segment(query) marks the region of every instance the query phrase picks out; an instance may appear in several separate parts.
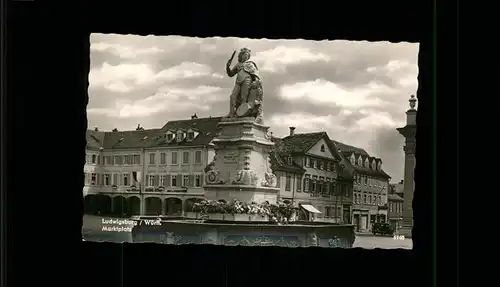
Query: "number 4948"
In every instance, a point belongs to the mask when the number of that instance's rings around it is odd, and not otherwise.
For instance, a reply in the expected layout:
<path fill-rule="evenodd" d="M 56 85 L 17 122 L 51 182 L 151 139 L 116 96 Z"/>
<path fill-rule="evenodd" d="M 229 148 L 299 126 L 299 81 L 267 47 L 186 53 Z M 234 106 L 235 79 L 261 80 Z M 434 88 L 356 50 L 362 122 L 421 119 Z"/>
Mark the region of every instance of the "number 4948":
<path fill-rule="evenodd" d="M 393 239 L 396 240 L 404 240 L 405 238 L 405 236 L 403 235 L 394 235 Z"/>

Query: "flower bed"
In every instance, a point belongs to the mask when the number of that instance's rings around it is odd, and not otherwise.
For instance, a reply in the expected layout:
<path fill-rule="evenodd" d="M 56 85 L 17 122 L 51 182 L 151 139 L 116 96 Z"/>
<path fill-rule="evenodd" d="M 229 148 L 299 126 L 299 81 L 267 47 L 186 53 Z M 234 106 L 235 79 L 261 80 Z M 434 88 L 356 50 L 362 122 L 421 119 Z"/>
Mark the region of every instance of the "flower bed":
<path fill-rule="evenodd" d="M 267 203 L 260 204 L 256 203 L 247 203 L 239 201 L 236 201 L 229 203 L 223 201 L 203 200 L 193 204 L 192 211 L 201 215 L 196 217 L 216 220 L 237 221 L 247 221 L 258 222 L 269 221 L 278 224 L 285 224 L 294 221 L 297 209 L 290 204 L 280 203 L 276 205 Z"/>

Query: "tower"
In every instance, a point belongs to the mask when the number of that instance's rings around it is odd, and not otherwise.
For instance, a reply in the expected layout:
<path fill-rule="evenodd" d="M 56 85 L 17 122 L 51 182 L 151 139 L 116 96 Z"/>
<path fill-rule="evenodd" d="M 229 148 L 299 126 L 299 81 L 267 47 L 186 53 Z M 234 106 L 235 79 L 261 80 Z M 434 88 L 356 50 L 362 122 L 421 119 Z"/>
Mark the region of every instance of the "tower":
<path fill-rule="evenodd" d="M 416 121 L 417 111 L 415 108 L 417 100 L 413 94 L 409 100 L 410 109 L 406 111 L 407 119 L 405 127 L 399 128 L 397 130 L 401 135 L 405 137 L 405 144 L 403 148 L 405 154 L 404 173 L 404 187 L 403 218 L 403 225 L 398 234 L 406 237 L 411 238 L 413 223 L 413 210 L 412 206 L 414 189 L 414 171 L 416 162 L 415 158 L 416 142 Z"/>

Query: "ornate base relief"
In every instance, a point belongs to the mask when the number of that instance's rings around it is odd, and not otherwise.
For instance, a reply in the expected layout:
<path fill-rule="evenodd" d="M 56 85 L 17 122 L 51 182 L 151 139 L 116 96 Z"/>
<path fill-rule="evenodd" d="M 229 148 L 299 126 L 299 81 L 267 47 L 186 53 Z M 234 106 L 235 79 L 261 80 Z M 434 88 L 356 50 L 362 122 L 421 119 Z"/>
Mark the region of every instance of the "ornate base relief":
<path fill-rule="evenodd" d="M 254 186 L 258 184 L 257 183 L 259 179 L 256 172 L 255 171 L 247 170 L 239 170 L 236 175 L 235 180 L 231 183 L 239 185 L 250 185 Z"/>
<path fill-rule="evenodd" d="M 260 184 L 264 187 L 276 187 L 277 183 L 277 179 L 275 175 L 272 173 L 266 172 L 265 175 L 265 180 Z"/>
<path fill-rule="evenodd" d="M 228 235 L 224 237 L 224 245 L 229 246 L 239 246 L 237 245 L 246 246 L 270 246 L 293 247 L 297 247 L 300 245 L 297 237 L 295 236 L 266 235 L 257 235 L 259 236 L 251 235 Z"/>

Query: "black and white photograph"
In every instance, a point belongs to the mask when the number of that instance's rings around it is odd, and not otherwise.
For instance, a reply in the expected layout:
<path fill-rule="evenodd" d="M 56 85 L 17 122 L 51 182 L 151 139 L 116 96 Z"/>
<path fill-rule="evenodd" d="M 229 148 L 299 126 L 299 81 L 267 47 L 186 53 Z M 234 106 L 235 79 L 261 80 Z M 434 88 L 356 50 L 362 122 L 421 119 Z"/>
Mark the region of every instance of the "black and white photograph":
<path fill-rule="evenodd" d="M 238 38 L 91 34 L 87 116 L 88 124 L 85 168 L 83 235 L 84 241 L 174 244 L 199 244 L 296 247 L 412 249 L 414 170 L 415 164 L 418 73 L 419 44 L 338 40 L 277 40 Z"/>

